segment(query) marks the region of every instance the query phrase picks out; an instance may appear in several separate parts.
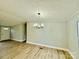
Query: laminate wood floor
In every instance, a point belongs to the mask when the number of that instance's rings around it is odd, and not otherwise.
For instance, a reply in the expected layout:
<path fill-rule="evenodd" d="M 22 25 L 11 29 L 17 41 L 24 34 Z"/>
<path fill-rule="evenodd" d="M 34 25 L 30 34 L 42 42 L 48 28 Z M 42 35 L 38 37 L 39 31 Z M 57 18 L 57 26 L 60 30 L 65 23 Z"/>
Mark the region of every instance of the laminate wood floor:
<path fill-rule="evenodd" d="M 44 47 L 31 44 L 22 43 L 13 41 L 6 41 L 4 42 L 0 42 L 0 59 L 72 59 L 72 58 L 68 52 L 61 50 L 59 50 L 51 48 Z"/>

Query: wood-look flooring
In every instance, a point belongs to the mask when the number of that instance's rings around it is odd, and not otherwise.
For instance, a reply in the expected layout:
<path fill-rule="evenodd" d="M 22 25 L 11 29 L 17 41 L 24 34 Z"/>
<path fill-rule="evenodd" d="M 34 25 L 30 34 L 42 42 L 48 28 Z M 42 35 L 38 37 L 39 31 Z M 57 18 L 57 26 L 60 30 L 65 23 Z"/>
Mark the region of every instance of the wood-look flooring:
<path fill-rule="evenodd" d="M 44 47 L 30 44 L 23 43 L 12 41 L 6 41 L 4 42 L 0 42 L 0 59 L 72 59 L 72 58 L 68 52 L 61 50 L 59 50 L 51 48 Z"/>

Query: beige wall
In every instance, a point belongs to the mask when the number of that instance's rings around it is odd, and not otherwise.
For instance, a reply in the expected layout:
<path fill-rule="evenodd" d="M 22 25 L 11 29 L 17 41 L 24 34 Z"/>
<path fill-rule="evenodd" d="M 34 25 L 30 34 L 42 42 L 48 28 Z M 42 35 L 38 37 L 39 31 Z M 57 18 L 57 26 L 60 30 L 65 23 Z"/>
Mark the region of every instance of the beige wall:
<path fill-rule="evenodd" d="M 24 37 L 24 28 L 23 24 L 18 24 L 20 25 L 13 26 L 12 29 L 12 34 L 13 40 L 20 41 L 24 41 L 25 40 Z"/>
<path fill-rule="evenodd" d="M 67 30 L 66 23 L 64 22 L 47 22 L 43 23 L 45 24 L 45 27 L 42 29 L 37 29 L 33 27 L 34 22 L 31 22 L 27 23 L 27 41 L 30 42 L 40 44 L 48 45 L 62 48 L 68 48 L 68 43 L 67 45 L 68 40 L 66 39 L 67 35 L 65 34 L 67 34 Z"/>

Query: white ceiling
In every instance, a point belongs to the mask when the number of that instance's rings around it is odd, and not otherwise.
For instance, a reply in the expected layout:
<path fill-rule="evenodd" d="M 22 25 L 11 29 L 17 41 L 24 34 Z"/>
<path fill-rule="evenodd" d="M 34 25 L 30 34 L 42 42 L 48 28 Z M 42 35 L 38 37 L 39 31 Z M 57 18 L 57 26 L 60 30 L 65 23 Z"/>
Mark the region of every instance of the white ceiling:
<path fill-rule="evenodd" d="M 70 20 L 73 15 L 77 12 L 78 12 L 79 8 L 78 5 L 79 7 L 79 0 L 0 0 L 0 22 L 3 24 L 10 25 L 14 25 L 27 21 L 66 21 Z M 40 18 L 37 14 L 37 12 L 40 12 L 41 13 Z"/>

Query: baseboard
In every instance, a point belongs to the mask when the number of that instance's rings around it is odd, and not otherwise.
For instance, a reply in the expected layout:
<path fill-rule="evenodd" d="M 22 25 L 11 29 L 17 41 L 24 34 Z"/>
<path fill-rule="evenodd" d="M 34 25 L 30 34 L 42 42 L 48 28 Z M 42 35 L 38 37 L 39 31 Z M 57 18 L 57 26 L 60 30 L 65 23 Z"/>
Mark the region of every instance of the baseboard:
<path fill-rule="evenodd" d="M 7 39 L 3 40 L 0 40 L 0 42 L 9 41 L 11 41 L 11 39 Z"/>
<path fill-rule="evenodd" d="M 51 48 L 59 49 L 62 50 L 67 51 L 68 49 L 57 47 L 47 45 L 43 44 L 35 43 L 27 41 L 27 43 L 33 44 L 36 45 L 43 46 Z"/>
<path fill-rule="evenodd" d="M 74 59 L 74 56 L 69 49 L 57 47 L 51 46 L 48 45 L 35 43 L 27 41 L 27 43 L 37 45 L 47 47 L 56 49 L 61 50 L 63 50 L 69 52 L 69 53 L 73 59 Z"/>
<path fill-rule="evenodd" d="M 24 42 L 24 40 L 22 40 L 12 39 L 13 41 Z"/>

